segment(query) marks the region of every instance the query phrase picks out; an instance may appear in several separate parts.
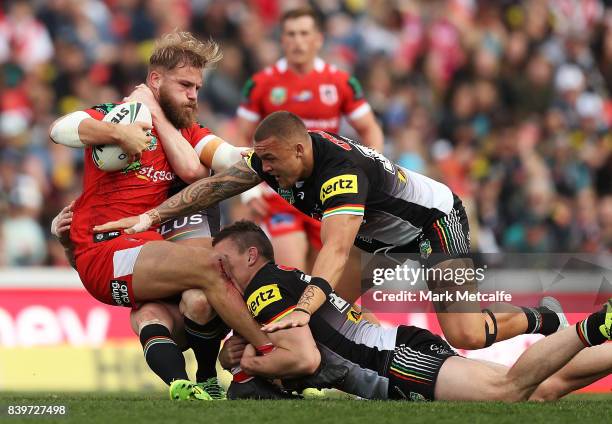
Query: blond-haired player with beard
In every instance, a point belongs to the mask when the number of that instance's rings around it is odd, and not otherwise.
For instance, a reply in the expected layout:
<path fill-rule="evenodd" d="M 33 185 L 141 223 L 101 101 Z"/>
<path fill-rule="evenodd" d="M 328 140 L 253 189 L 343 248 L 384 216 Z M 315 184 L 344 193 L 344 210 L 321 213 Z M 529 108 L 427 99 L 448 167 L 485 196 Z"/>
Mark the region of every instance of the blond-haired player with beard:
<path fill-rule="evenodd" d="M 94 233 L 93 227 L 111 218 L 121 216 L 127 211 L 144 211 L 168 197 L 170 191 L 180 181 L 190 183 L 209 174 L 209 168 L 219 172 L 240 158 L 239 150 L 229 145 L 196 122 L 197 94 L 203 83 L 203 70 L 221 59 L 219 47 L 214 41 L 202 42 L 185 32 L 175 32 L 160 38 L 152 54 L 146 84 L 138 87 L 127 99 L 143 102 L 150 108 L 153 119 L 153 128 L 138 122 L 128 125 L 107 124 L 101 120 L 116 104 L 103 104 L 59 118 L 50 128 L 50 137 L 57 143 L 75 147 L 85 147 L 85 172 L 83 193 L 66 213 L 70 213 L 69 253 L 74 255 L 74 264 L 86 289 L 98 300 L 113 305 L 132 307 L 132 326 L 140 337 L 147 361 L 151 367 L 171 388 L 171 394 L 177 398 L 208 398 L 202 387 L 188 383 L 182 354 L 176 340 L 182 326 L 178 304 L 156 301 L 183 293 L 179 309 L 185 316 L 186 336 L 198 359 L 198 382 L 213 373 L 220 340 L 225 334 L 222 323 L 207 304 L 206 296 L 215 309 L 227 311 L 240 299 L 221 277 L 219 259 L 210 249 L 210 238 L 219 227 L 218 211 L 214 208 L 161 224 L 158 231 L 149 231 L 135 237 L 116 232 Z M 123 171 L 104 172 L 96 168 L 91 159 L 92 145 L 117 144 L 133 158 L 132 164 Z M 268 339 L 260 331 L 241 304 L 237 311 L 222 317 L 258 346 L 267 345 Z M 159 143 L 147 134 L 150 129 Z"/>

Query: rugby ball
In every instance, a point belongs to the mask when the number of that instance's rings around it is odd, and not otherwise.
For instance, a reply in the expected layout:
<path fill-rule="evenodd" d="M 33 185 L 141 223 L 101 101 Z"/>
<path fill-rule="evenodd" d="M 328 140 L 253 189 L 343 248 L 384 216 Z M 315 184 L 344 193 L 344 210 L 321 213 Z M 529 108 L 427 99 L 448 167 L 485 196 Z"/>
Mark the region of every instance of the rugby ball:
<path fill-rule="evenodd" d="M 126 102 L 116 106 L 106 114 L 102 121 L 116 124 L 125 125 L 138 121 L 147 123 L 152 125 L 152 117 L 149 109 L 145 104 L 137 102 Z M 92 158 L 94 163 L 100 170 L 108 172 L 117 171 L 126 168 L 129 164 L 129 156 L 117 145 L 95 145 L 92 149 Z"/>

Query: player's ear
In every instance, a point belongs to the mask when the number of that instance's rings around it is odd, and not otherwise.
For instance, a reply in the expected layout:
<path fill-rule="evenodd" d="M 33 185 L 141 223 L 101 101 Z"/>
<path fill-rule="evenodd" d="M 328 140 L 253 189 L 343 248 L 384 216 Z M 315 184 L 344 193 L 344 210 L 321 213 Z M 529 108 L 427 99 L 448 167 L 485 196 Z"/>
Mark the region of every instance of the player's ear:
<path fill-rule="evenodd" d="M 155 70 L 152 70 L 149 74 L 147 78 L 149 87 L 153 90 L 158 91 L 161 84 L 162 78 L 162 77 L 161 73 Z"/>
<path fill-rule="evenodd" d="M 257 261 L 259 254 L 258 249 L 253 246 L 248 248 L 248 265 L 250 266 L 254 265 Z"/>
<path fill-rule="evenodd" d="M 316 31 L 315 40 L 316 50 L 319 51 L 322 47 L 324 43 L 324 34 L 320 31 Z"/>
<path fill-rule="evenodd" d="M 296 146 L 296 157 L 300 158 L 304 156 L 304 145 L 301 143 L 297 143 Z"/>

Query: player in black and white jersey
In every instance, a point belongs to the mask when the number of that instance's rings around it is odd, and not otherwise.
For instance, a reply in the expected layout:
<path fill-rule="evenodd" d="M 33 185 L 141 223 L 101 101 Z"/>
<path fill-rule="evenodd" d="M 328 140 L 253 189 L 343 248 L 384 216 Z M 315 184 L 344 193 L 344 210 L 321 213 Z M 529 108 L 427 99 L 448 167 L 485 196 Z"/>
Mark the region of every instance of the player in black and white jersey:
<path fill-rule="evenodd" d="M 276 349 L 265 356 L 258 356 L 251 345 L 236 350 L 230 338 L 219 357 L 222 365 L 229 368 L 239 364 L 245 374 L 273 378 L 295 377 L 315 371 L 322 356 L 329 363 L 342 364 L 350 369 L 347 375 L 336 387 L 350 393 L 371 399 L 440 400 L 498 400 L 509 401 L 558 398 L 577 388 L 582 387 L 612 372 L 611 344 L 602 344 L 610 339 L 612 326 L 612 301 L 602 310 L 591 315 L 574 329 L 568 328 L 535 344 L 510 368 L 487 362 L 468 359 L 458 356 L 444 340 L 424 329 L 408 326 L 386 328 L 369 323 L 353 311 L 349 303 L 332 292 L 307 325 L 270 334 Z M 303 290 L 310 283 L 310 277 L 298 270 L 291 270 L 275 265 L 271 242 L 258 226 L 248 221 L 241 221 L 221 230 L 213 240 L 214 250 L 226 259 L 225 272 L 243 295 L 247 308 L 261 325 L 281 321 L 294 310 Z"/>
<path fill-rule="evenodd" d="M 410 342 L 413 349 L 420 349 L 426 345 L 434 343 L 440 346 L 436 360 L 455 355 L 449 345 L 440 338 L 424 330 L 413 327 L 386 328 L 367 322 L 350 304 L 335 293 L 331 293 L 328 300 L 313 317 L 308 326 L 294 328 L 284 342 L 290 344 L 299 354 L 283 355 L 286 344 L 276 345 L 278 360 L 284 362 L 283 377 L 291 377 L 313 373 L 319 365 L 319 350 L 325 355 L 328 360 L 348 366 L 350 371 L 342 386 L 343 390 L 363 397 L 384 399 L 388 397 L 390 365 L 397 343 Z M 248 221 L 240 221 L 221 230 L 213 239 L 213 248 L 227 259 L 225 270 L 242 294 L 247 307 L 255 319 L 262 325 L 280 321 L 294 310 L 296 303 L 311 277 L 296 269 L 287 268 L 274 263 L 272 247 L 267 237 L 258 226 Z M 433 397 L 432 385 L 426 384 L 416 390 L 429 400 Z M 241 356 L 235 357 L 233 364 L 227 363 L 232 361 L 227 354 L 220 354 L 221 363 L 228 368 L 236 365 Z M 438 370 L 434 368 L 431 374 L 426 367 L 422 369 L 423 380 L 434 380 Z M 417 370 L 421 368 L 418 364 L 413 364 Z M 232 346 L 232 340 L 228 340 L 228 346 Z"/>
<path fill-rule="evenodd" d="M 251 152 L 246 160 L 249 167 L 289 202 L 305 214 L 321 219 L 339 215 L 354 215 L 362 218 L 356 243 L 365 250 L 372 252 L 385 247 L 408 246 L 408 250 L 418 252 L 418 247 L 411 249 L 410 244 L 422 238 L 424 231 L 433 225 L 446 231 L 444 237 L 436 235 L 432 248 L 441 252 L 455 254 L 467 254 L 469 250 L 468 226 L 461 202 L 448 187 L 432 179 L 400 167 L 377 152 L 346 138 L 322 131 L 307 132 L 312 144 L 312 169 L 307 178 L 297 181 L 288 188 L 283 187 L 283 172 L 266 166 L 267 161 L 276 159 L 265 151 L 260 155 Z M 437 226 L 436 220 L 448 218 L 447 227 Z"/>
<path fill-rule="evenodd" d="M 325 132 L 308 132 L 300 119 L 295 115 L 285 111 L 272 113 L 260 123 L 254 135 L 255 149 L 240 163 L 215 176 L 197 181 L 159 206 L 137 217 L 126 218 L 97 227 L 97 231 L 127 228 L 129 232 L 146 230 L 152 223 L 192 212 L 244 191 L 263 180 L 300 211 L 322 220 L 321 234 L 323 245 L 312 270 L 313 277 L 296 309 L 284 323 L 264 326 L 265 331 L 273 332 L 283 328 L 306 325 L 310 317 L 324 302 L 332 289 L 352 303 L 360 296 L 359 258 L 360 251 L 418 253 L 427 266 L 441 268 L 473 268 L 469 254 L 469 231 L 466 214 L 460 200 L 443 184 L 395 165 L 382 155 L 348 139 Z M 546 307 L 526 308 L 504 305 L 504 313 L 495 314 L 489 310 L 481 311 L 478 302 L 464 302 L 437 304 L 438 317 L 447 340 L 456 348 L 477 349 L 520 334 L 537 332 L 548 335 L 558 330 L 565 318 Z M 443 288 L 444 281 L 427 281 L 432 290 Z M 463 284 L 462 288 L 476 291 L 475 282 Z"/>

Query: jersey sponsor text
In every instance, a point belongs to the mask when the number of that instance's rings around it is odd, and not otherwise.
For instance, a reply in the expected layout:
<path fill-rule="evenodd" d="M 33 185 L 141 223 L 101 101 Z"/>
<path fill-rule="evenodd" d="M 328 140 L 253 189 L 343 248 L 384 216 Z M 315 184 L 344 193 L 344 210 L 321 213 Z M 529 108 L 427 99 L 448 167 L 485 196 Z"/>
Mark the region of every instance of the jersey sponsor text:
<path fill-rule="evenodd" d="M 358 193 L 358 184 L 356 175 L 344 174 L 329 179 L 321 185 L 320 198 L 321 202 L 323 203 L 329 198 L 337 195 L 351 193 Z"/>
<path fill-rule="evenodd" d="M 259 288 L 250 295 L 247 300 L 247 306 L 253 317 L 257 317 L 263 309 L 269 305 L 282 299 L 282 295 L 281 295 L 277 284 L 270 284 Z"/>

